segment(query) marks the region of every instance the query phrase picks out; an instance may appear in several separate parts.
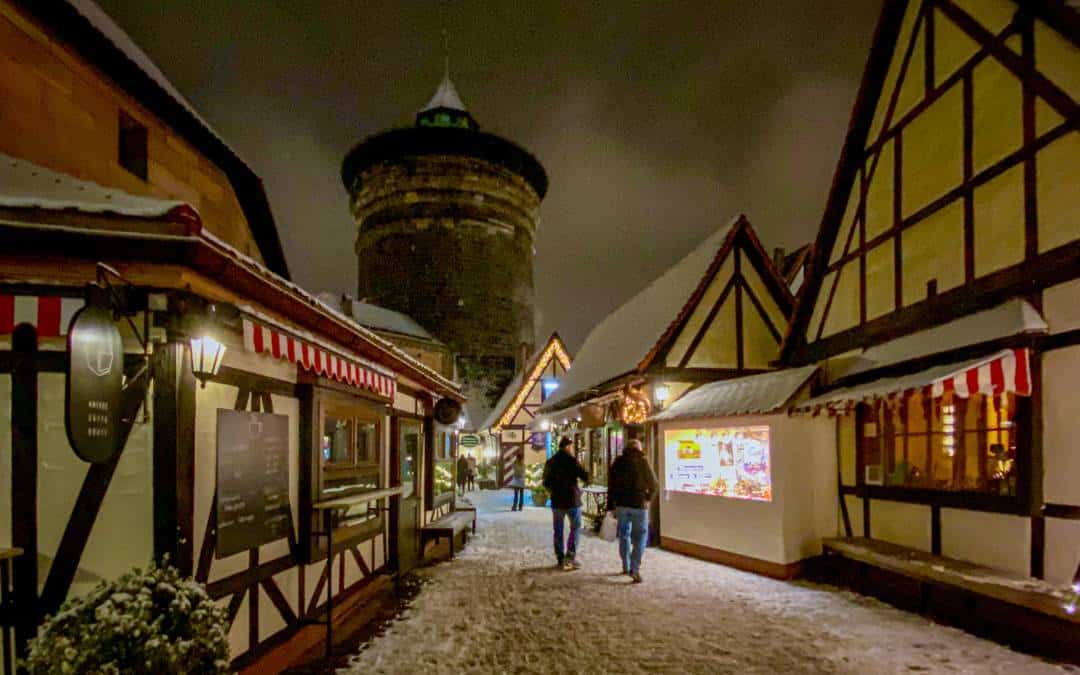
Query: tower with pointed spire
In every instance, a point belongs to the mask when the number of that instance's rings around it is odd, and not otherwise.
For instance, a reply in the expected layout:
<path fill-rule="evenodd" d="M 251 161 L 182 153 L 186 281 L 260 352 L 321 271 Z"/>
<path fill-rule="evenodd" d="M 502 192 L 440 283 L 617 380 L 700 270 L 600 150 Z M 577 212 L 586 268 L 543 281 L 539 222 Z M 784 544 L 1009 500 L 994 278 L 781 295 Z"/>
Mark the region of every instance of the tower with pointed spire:
<path fill-rule="evenodd" d="M 533 241 L 539 221 L 539 207 L 548 185 L 545 170 L 532 154 L 513 142 L 481 130 L 457 92 L 447 69 L 431 100 L 416 114 L 414 126 L 389 130 L 361 141 L 345 158 L 341 173 L 357 228 L 358 298 L 410 315 L 458 354 L 458 374 L 470 396 L 469 421 L 479 424 L 534 344 Z"/>

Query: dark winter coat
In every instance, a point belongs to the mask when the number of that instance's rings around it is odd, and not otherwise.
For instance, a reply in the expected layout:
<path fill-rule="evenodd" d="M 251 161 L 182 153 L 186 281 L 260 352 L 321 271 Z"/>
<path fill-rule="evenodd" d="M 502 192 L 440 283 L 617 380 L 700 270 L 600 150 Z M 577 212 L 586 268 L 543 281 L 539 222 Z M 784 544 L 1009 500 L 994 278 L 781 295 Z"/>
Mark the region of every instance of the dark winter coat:
<path fill-rule="evenodd" d="M 657 480 L 644 455 L 635 449 L 628 448 L 611 464 L 608 481 L 608 509 L 613 510 L 618 506 L 639 509 L 646 507 L 646 503 L 655 497 L 659 488 Z"/>
<path fill-rule="evenodd" d="M 581 506 L 581 491 L 578 485 L 579 477 L 583 482 L 588 483 L 588 474 L 574 457 L 563 451 L 559 451 L 545 463 L 543 478 L 543 485 L 551 496 L 551 508 L 556 509 L 567 509 Z"/>

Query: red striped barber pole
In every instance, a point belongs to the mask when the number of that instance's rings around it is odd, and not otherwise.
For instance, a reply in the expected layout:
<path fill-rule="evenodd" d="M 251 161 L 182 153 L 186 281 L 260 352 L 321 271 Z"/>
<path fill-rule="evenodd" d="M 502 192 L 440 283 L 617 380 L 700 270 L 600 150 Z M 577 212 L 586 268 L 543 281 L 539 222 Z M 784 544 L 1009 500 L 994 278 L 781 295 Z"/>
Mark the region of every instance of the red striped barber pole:
<path fill-rule="evenodd" d="M 84 298 L 71 298 L 55 296 L 12 295 L 0 294 L 0 335 L 11 334 L 18 325 L 27 323 L 35 327 L 39 337 L 58 337 L 66 335 L 68 327 L 73 316 L 85 303 Z"/>
<path fill-rule="evenodd" d="M 945 392 L 952 392 L 956 397 L 967 398 L 972 394 L 997 395 L 1008 392 L 1023 396 L 1031 396 L 1031 386 L 1029 366 L 1029 355 L 1027 349 L 1013 349 L 998 353 L 988 358 L 986 362 L 972 366 L 962 371 L 936 381 L 932 384 L 931 393 L 934 398 L 942 397 Z"/>
<path fill-rule="evenodd" d="M 315 373 L 371 391 L 392 399 L 396 392 L 396 378 L 391 372 L 378 370 L 373 364 L 366 364 L 350 359 L 286 334 L 275 329 L 245 318 L 243 324 L 245 349 L 250 352 L 266 354 L 278 359 L 284 359 Z"/>

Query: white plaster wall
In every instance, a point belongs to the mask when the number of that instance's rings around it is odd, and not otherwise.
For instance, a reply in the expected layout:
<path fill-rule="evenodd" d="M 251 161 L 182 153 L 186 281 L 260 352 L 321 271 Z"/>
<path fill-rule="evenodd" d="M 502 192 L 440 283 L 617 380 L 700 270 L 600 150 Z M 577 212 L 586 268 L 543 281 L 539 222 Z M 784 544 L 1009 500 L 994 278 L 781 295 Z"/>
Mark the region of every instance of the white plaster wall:
<path fill-rule="evenodd" d="M 926 505 L 895 502 L 875 499 L 871 501 L 870 512 L 871 538 L 878 539 L 929 552 L 931 548 L 931 508 Z M 861 531 L 855 534 L 861 535 Z"/>
<path fill-rule="evenodd" d="M 1058 333 L 1080 328 L 1080 278 L 1069 282 L 1046 289 L 1043 294 L 1043 313 L 1051 333 Z"/>
<path fill-rule="evenodd" d="M 997 569 L 1008 571 L 1027 576 L 1030 571 L 1030 519 L 1021 516 L 965 510 L 942 508 L 941 513 L 941 525 L 942 555 Z"/>
<path fill-rule="evenodd" d="M 667 429 L 769 425 L 770 435 L 773 502 L 763 502 L 663 491 L 661 498 L 661 535 L 741 555 L 781 564 L 793 562 L 820 552 L 821 538 L 834 535 L 836 528 L 836 469 L 832 422 L 828 419 L 773 415 L 723 418 L 664 424 L 660 425 L 660 439 Z M 666 472 L 665 453 L 660 453 L 661 465 L 658 474 L 662 488 Z"/>
<path fill-rule="evenodd" d="M 863 536 L 863 500 L 858 497 L 851 495 L 845 495 L 844 497 L 852 530 L 852 536 L 859 537 Z M 838 519 L 837 536 L 847 536 L 843 525 L 842 514 L 838 514 Z"/>
<path fill-rule="evenodd" d="M 1070 583 L 1080 564 L 1080 521 L 1046 518 L 1045 547 L 1045 579 L 1053 583 L 1066 584 Z"/>
<path fill-rule="evenodd" d="M 195 432 L 194 549 L 196 561 L 202 546 L 216 485 L 217 441 L 217 409 L 233 410 L 238 391 L 236 387 L 211 382 L 196 389 Z M 299 430 L 299 400 L 289 397 L 272 395 L 273 412 L 289 417 L 289 465 L 290 499 L 295 529 L 298 520 Z M 269 377 L 291 382 L 296 382 L 296 367 L 286 362 L 244 352 L 238 349 L 229 349 L 223 364 Z M 265 640 L 286 625 L 267 594 L 260 588 L 259 609 L 259 640 Z M 248 651 L 248 597 L 247 593 L 229 633 L 230 649 L 233 657 Z M 245 552 L 212 561 L 208 581 L 212 582 L 246 570 L 249 564 L 249 555 Z M 295 611 L 298 605 L 299 581 L 297 568 L 291 568 L 274 577 L 276 584 Z M 288 541 L 284 539 L 262 545 L 259 549 L 259 562 L 264 563 L 289 554 Z M 223 598 L 220 604 L 227 607 L 230 598 Z"/>
<path fill-rule="evenodd" d="M 144 566 L 151 562 L 153 553 L 152 454 L 152 423 L 143 423 L 141 413 L 130 434 L 92 529 L 69 595 L 80 595 L 89 591 L 102 579 L 114 579 L 135 566 Z M 90 465 L 76 456 L 67 438 L 64 420 L 65 396 L 65 375 L 61 373 L 38 373 L 38 538 L 39 554 L 48 557 L 50 564 L 56 552 Z M 43 569 L 39 577 L 39 586 L 43 587 L 48 571 Z M 116 532 L 124 532 L 124 537 L 117 537 Z"/>
<path fill-rule="evenodd" d="M 1048 503 L 1080 505 L 1080 426 L 1077 422 L 1080 417 L 1080 408 L 1077 387 L 1080 382 L 1080 345 L 1059 349 L 1042 354 L 1042 385 L 1044 481 L 1044 501 Z M 1080 297 L 1075 304 L 1080 305 Z"/>

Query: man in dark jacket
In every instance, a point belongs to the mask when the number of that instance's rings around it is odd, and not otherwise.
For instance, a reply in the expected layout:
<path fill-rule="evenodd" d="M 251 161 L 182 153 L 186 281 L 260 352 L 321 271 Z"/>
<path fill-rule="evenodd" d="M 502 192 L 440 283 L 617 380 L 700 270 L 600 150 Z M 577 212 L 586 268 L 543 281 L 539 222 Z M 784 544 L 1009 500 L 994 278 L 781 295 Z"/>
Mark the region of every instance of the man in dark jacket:
<path fill-rule="evenodd" d="M 643 453 L 640 441 L 635 439 L 627 442 L 624 452 L 612 463 L 609 473 L 608 498 L 607 509 L 615 512 L 618 523 L 617 533 L 623 573 L 630 575 L 635 583 L 641 583 L 640 566 L 644 550 L 648 541 L 648 521 L 649 503 L 658 493 L 657 480 Z"/>
<path fill-rule="evenodd" d="M 554 549 L 557 560 L 557 566 L 567 570 L 581 567 L 575 558 L 580 535 L 581 523 L 581 493 L 578 483 L 579 477 L 583 482 L 588 483 L 588 474 L 573 455 L 573 444 L 570 438 L 564 437 L 559 441 L 559 450 L 544 464 L 543 485 L 550 494 L 553 519 L 553 531 Z M 567 516 L 570 520 L 570 530 L 564 553 L 564 520 Z"/>

